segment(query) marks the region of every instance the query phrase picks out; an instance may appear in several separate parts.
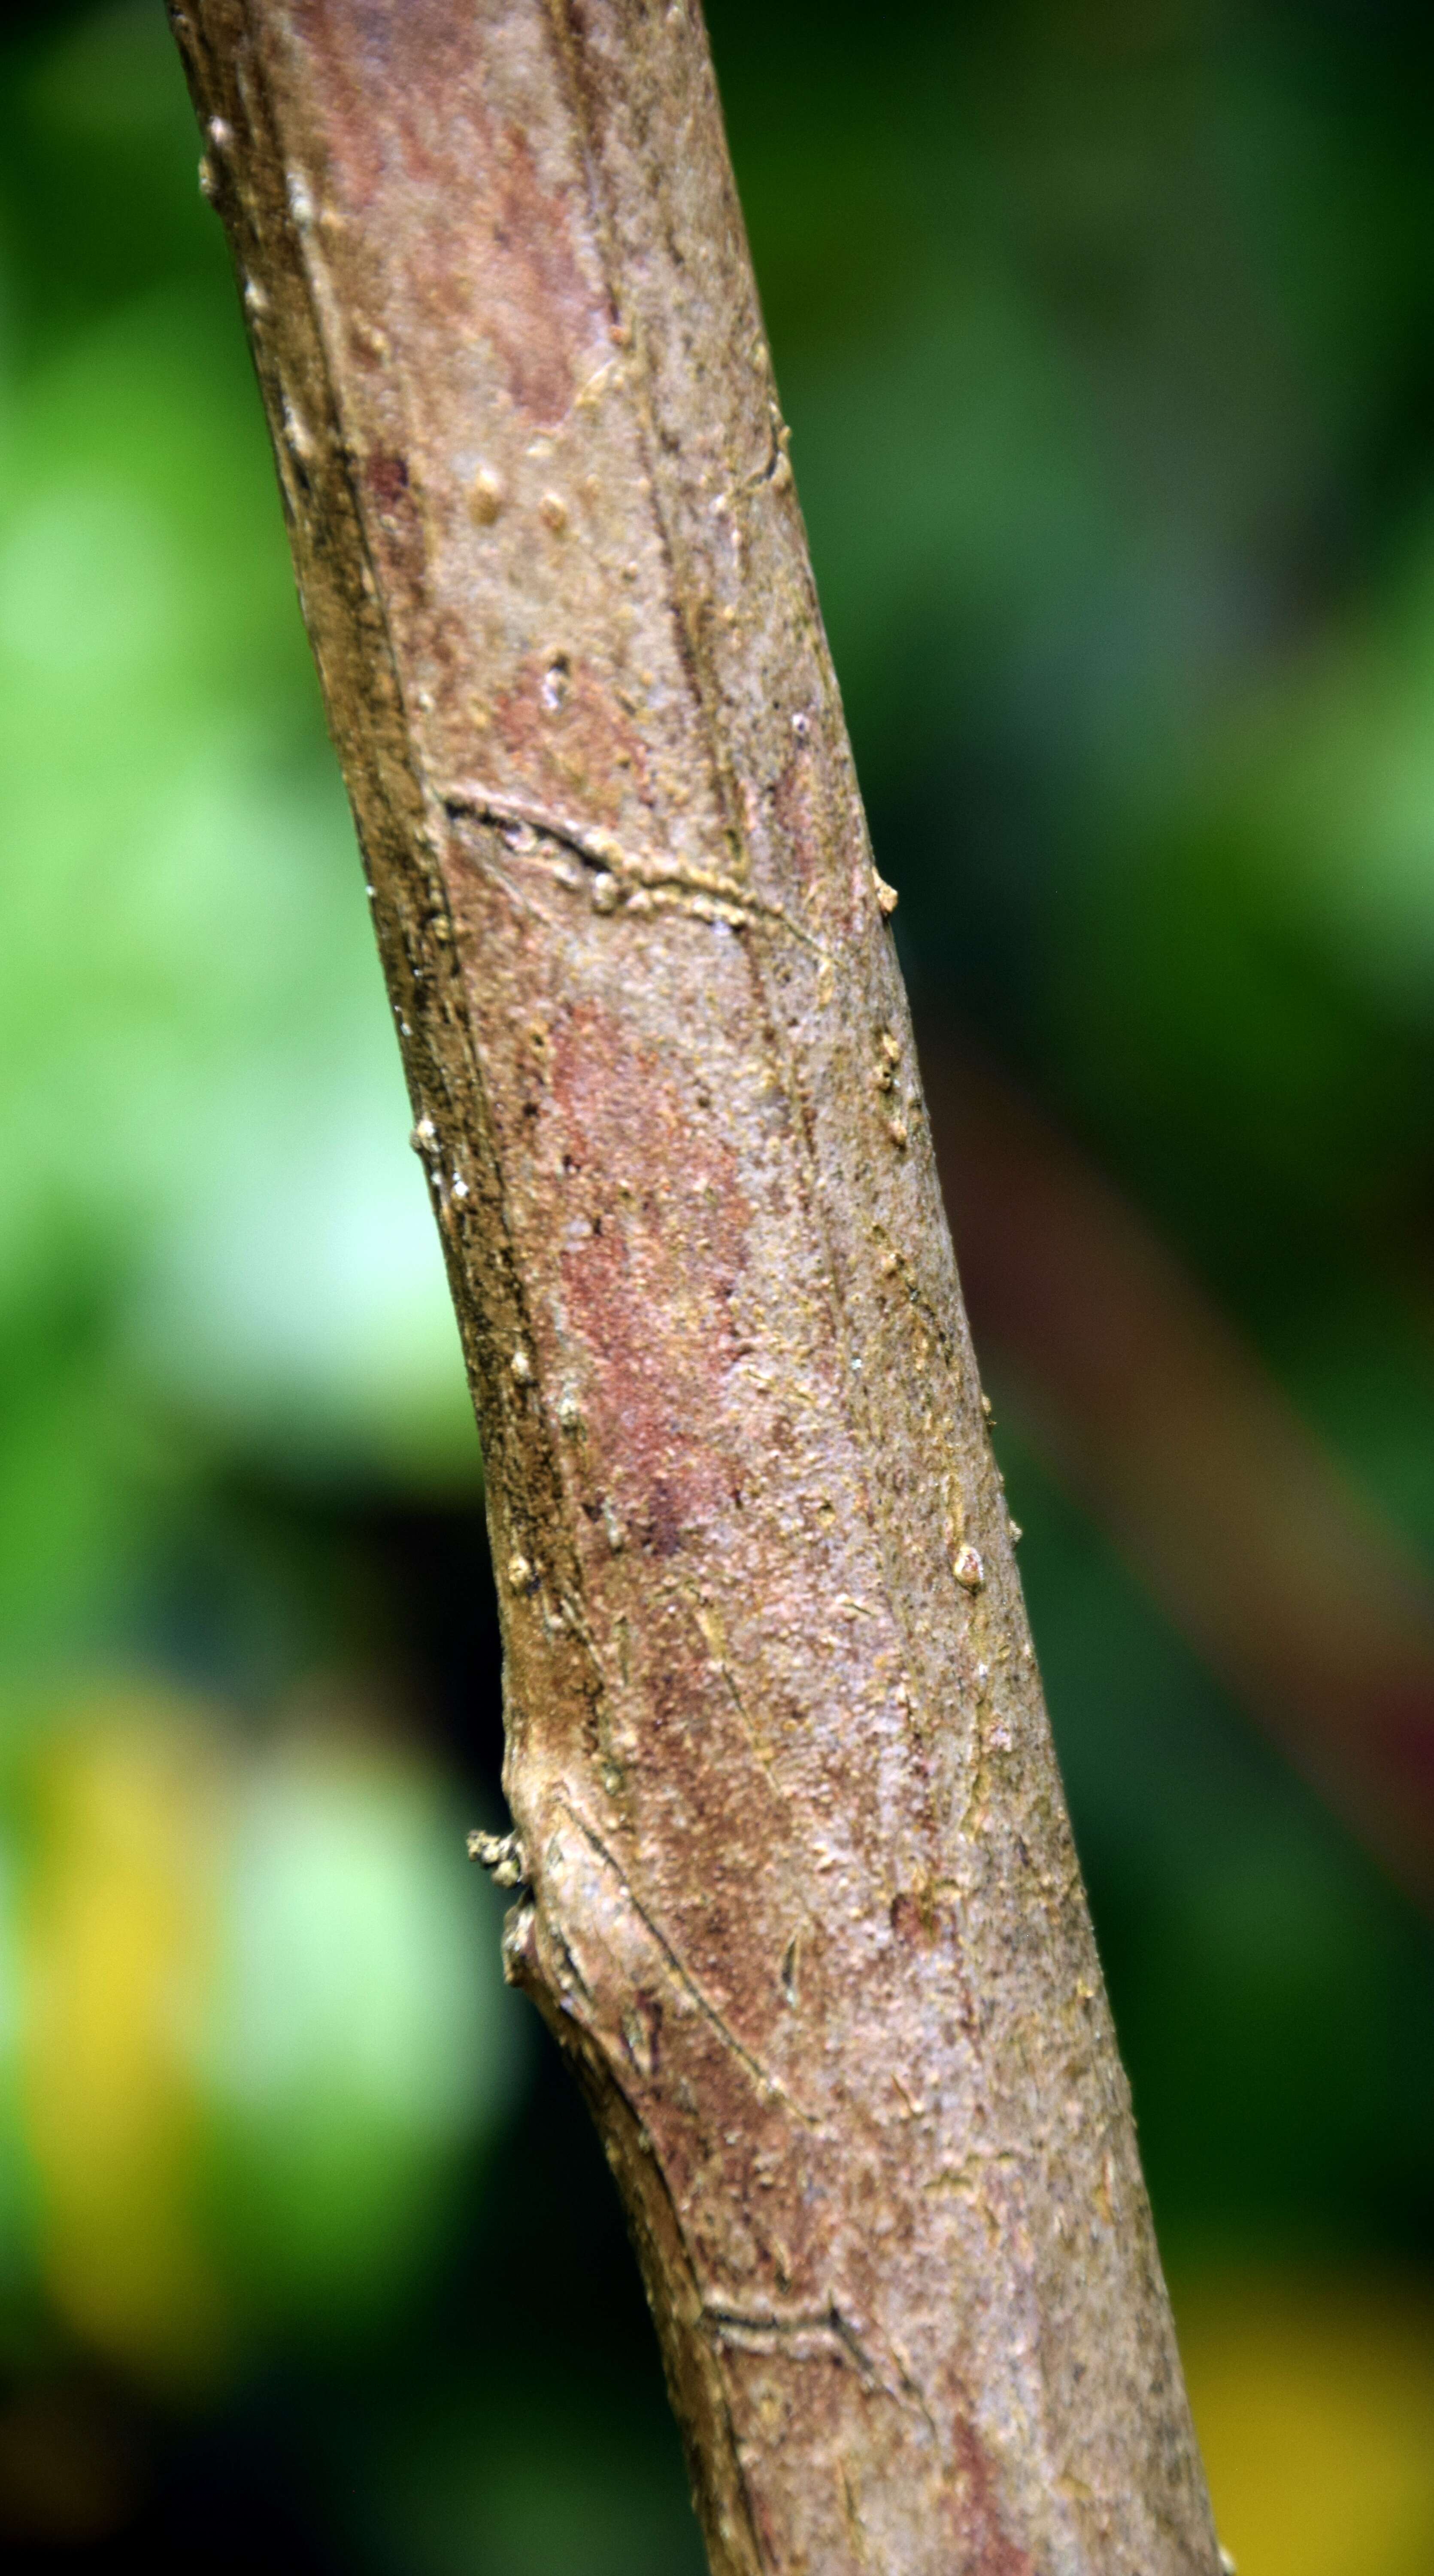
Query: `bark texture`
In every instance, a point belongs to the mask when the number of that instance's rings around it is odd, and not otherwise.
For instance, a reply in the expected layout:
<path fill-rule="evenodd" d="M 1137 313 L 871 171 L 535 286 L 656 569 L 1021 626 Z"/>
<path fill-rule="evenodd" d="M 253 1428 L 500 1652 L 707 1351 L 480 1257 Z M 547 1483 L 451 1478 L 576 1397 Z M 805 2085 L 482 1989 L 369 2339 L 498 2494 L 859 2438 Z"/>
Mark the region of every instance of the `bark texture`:
<path fill-rule="evenodd" d="M 188 0 L 172 13 L 206 134 L 202 179 L 228 225 L 270 420 L 307 618 L 350 791 L 483 1434 L 492 1540 L 504 1603 L 513 1908 L 506 1957 L 577 2066 L 629 2207 L 714 2569 L 1002 2576 L 1210 2576 L 1218 2561 L 1110 2023 L 1059 1785 L 937 1184 L 903 993 L 820 620 L 698 8 L 635 0 Z"/>

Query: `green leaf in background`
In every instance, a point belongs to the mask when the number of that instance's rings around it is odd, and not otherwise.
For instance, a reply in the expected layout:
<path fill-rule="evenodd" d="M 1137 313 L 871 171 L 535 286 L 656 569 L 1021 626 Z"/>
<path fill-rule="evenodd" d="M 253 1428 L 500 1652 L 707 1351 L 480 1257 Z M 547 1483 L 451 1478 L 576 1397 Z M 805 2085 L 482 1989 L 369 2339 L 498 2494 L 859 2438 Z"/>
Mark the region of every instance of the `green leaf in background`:
<path fill-rule="evenodd" d="M 9 1748 L 0 1841 L 0 2350 L 45 2297 L 70 2333 L 159 2385 L 219 2382 L 276 2336 L 321 2340 L 383 2316 L 423 2275 L 453 2224 L 455 2190 L 472 2186 L 475 2154 L 508 2112 L 522 2055 L 520 2009 L 500 1980 L 495 1899 L 463 1860 L 462 1814 L 425 1762 L 360 1725 L 343 1692 L 257 1753 L 226 1711 L 141 1683 L 107 1684 L 37 1714 L 27 1749 Z"/>
<path fill-rule="evenodd" d="M 0 765 L 6 781 L 0 885 L 0 1125 L 7 1143 L 0 1206 L 0 1318 L 34 1356 L 22 1398 L 33 1425 L 0 1476 L 0 1529 L 18 1537 L 28 1624 L 41 1624 L 47 1587 L 71 1606 L 83 1564 L 118 1544 L 94 1495 L 127 1481 L 153 1509 L 185 1468 L 159 1453 L 176 1439 L 418 1486 L 472 1487 L 479 1466 L 443 1273 L 420 1176 L 403 1149 L 409 1120 L 345 806 L 321 728 L 269 473 L 235 331 L 210 300 L 177 286 L 94 324 L 7 393 L 0 531 Z M 47 1330 L 60 1275 L 75 1325 Z"/>
<path fill-rule="evenodd" d="M 233 1816 L 213 2009 L 200 2062 L 216 2140 L 216 2218 L 236 2292 L 259 2310 L 318 2320 L 331 2333 L 391 2295 L 453 2224 L 448 2196 L 460 2159 L 509 2107 L 520 2005 L 504 1992 L 497 1966 L 498 1909 L 488 1890 L 454 1865 L 463 1843 L 458 1819 L 417 1767 L 318 1736 L 254 1768 Z"/>

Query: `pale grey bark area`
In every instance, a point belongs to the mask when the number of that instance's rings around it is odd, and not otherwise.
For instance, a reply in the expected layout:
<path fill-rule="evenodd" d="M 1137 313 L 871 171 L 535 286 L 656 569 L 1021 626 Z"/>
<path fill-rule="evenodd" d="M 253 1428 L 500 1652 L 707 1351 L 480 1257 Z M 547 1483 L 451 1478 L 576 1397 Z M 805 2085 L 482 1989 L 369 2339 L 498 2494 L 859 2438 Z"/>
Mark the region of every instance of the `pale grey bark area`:
<path fill-rule="evenodd" d="M 375 917 L 479 1412 L 504 1621 L 514 1905 L 506 1958 L 568 2049 L 629 2207 L 715 2570 L 949 2576 L 1212 2576 L 1219 2559 L 936 1180 L 908 1016 L 824 637 L 698 10 L 619 0 L 187 0 L 172 12 L 205 132 L 205 181 L 229 229 L 271 425 L 306 613 L 373 888 Z"/>

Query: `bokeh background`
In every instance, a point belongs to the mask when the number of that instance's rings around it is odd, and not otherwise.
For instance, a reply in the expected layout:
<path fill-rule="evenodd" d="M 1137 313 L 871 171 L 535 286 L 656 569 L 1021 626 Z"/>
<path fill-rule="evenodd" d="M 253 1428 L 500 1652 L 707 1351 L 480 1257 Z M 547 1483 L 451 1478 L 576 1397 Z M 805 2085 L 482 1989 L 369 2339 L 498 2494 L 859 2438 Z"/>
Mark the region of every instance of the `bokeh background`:
<path fill-rule="evenodd" d="M 1245 2576 L 1427 2576 L 1434 2567 L 1434 706 L 1434 24 L 1419 0 L 710 1 L 710 22 L 826 614 L 920 1024 L 949 1197 L 1221 2526 Z M 463 1827 L 498 1822 L 497 1650 L 474 1436 L 347 821 L 295 604 L 257 395 L 160 0 L 9 12 L 0 56 L 0 2548 L 15 2568 L 195 2565 L 394 2576 L 695 2576 L 701 2563 L 647 2323 L 605 2172 L 539 2030 L 499 1984 L 494 1906 L 463 1861 Z"/>

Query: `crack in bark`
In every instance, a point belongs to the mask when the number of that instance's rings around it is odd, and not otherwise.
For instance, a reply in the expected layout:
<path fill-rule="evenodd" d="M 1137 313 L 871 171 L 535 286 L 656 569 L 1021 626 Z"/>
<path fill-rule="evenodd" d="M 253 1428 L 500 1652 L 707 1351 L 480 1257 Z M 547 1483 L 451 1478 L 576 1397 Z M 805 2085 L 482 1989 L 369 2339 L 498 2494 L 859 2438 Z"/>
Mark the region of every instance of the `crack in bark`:
<path fill-rule="evenodd" d="M 773 1795 L 785 1807 L 789 1804 L 787 1794 L 775 1776 L 773 1750 L 749 1713 L 739 1685 L 698 1595 L 692 1586 L 682 1583 L 678 1588 L 708 1655 L 713 1670 L 726 1689 L 754 1756 Z"/>
<path fill-rule="evenodd" d="M 936 2429 L 919 2384 L 900 2364 L 895 2382 L 885 2376 L 834 2299 L 821 2310 L 791 2313 L 774 2310 L 748 2311 L 704 2299 L 702 2310 L 703 2329 L 716 2338 L 732 2340 L 740 2348 L 760 2351 L 768 2344 L 778 2348 L 791 2345 L 798 2360 L 822 2357 L 817 2353 L 799 2348 L 803 2337 L 823 2337 L 822 2351 L 829 2354 L 834 2344 L 865 2384 L 896 2403 L 908 2402 L 921 2414 L 935 2441 Z"/>
<path fill-rule="evenodd" d="M 559 1803 L 619 1885 L 626 1900 L 692 2004 L 764 2092 L 782 2104 L 803 2126 L 820 2133 L 822 2122 L 796 2102 L 780 2079 L 771 2073 L 737 2035 L 703 1991 L 664 1932 L 640 1900 L 614 1854 L 566 1794 L 559 1793 Z"/>
<path fill-rule="evenodd" d="M 474 821 L 502 833 L 514 857 L 532 859 L 540 854 L 517 843 L 513 835 L 524 830 L 572 853 L 592 875 L 593 899 L 598 905 L 604 878 L 614 881 L 613 910 L 619 902 L 633 913 L 655 903 L 683 911 L 695 919 L 724 921 L 735 930 L 767 925 L 782 929 L 821 959 L 827 955 L 820 942 L 782 906 L 764 899 L 742 880 L 717 872 L 653 859 L 626 851 L 604 827 L 587 827 L 540 806 L 463 785 L 440 790 L 443 809 L 452 822 Z"/>
<path fill-rule="evenodd" d="M 884 2389 L 883 2381 L 860 2340 L 834 2302 L 822 2310 L 784 2314 L 776 2311 L 748 2312 L 704 2300 L 701 2317 L 705 2328 L 717 2337 L 763 2339 L 779 2344 L 814 2335 L 830 2339 L 870 2385 Z"/>

